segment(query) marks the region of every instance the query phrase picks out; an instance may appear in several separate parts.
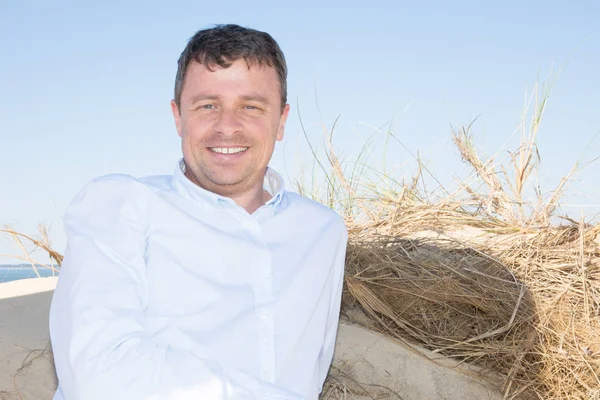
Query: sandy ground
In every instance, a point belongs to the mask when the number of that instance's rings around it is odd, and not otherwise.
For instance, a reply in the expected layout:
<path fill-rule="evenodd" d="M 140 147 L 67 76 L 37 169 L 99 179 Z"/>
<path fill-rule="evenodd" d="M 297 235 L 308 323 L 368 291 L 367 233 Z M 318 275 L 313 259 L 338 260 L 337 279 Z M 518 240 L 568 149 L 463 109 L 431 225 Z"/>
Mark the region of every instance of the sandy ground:
<path fill-rule="evenodd" d="M 384 336 L 358 326 L 341 322 L 332 373 L 338 388 L 329 399 L 345 398 L 350 399 L 390 398 L 408 400 L 495 400 L 503 397 L 482 382 L 471 369 L 468 375 L 458 369 L 455 363 L 418 349 L 412 349 Z M 38 278 L 0 284 L 0 400 L 51 400 L 56 386 L 56 381 L 48 335 L 48 313 L 51 299 L 57 278 Z M 427 356 L 437 359 L 432 362 Z M 366 395 L 365 388 L 371 396 Z M 395 394 L 391 396 L 390 388 Z"/>
<path fill-rule="evenodd" d="M 56 284 L 57 278 L 38 278 L 0 284 L 0 400 L 16 400 L 51 399 L 56 382 L 49 342 L 48 327 L 48 313 L 53 290 Z"/>

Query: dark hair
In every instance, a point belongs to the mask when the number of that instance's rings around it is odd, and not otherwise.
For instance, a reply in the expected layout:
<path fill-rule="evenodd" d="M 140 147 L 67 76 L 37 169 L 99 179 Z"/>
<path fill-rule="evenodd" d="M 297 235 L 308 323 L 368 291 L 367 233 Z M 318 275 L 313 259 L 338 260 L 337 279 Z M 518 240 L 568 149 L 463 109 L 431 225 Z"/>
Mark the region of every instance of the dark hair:
<path fill-rule="evenodd" d="M 231 24 L 217 25 L 213 28 L 198 31 L 188 42 L 178 61 L 178 67 L 175 84 L 175 102 L 179 108 L 181 104 L 181 97 L 187 69 L 191 61 L 195 61 L 211 69 L 215 67 L 227 68 L 234 62 L 243 58 L 249 67 L 256 63 L 261 66 L 266 65 L 275 69 L 279 79 L 282 109 L 287 101 L 287 67 L 283 53 L 275 40 L 267 33 Z"/>

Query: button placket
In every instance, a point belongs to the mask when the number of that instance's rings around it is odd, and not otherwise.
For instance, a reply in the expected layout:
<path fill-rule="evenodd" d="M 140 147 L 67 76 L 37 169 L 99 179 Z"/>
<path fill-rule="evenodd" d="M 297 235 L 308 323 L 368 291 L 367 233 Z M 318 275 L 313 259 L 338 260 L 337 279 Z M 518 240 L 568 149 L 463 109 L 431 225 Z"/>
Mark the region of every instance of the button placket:
<path fill-rule="evenodd" d="M 265 336 L 265 345 L 264 352 L 265 362 L 263 362 L 263 379 L 274 383 L 275 355 L 274 328 L 274 321 L 272 313 L 266 313 L 265 318 L 261 321 L 262 323 Z"/>
<path fill-rule="evenodd" d="M 272 311 L 269 309 L 272 298 L 272 269 L 270 252 L 261 230 L 259 223 L 254 219 L 253 221 L 247 220 L 243 222 L 244 229 L 249 231 L 260 252 L 260 256 L 256 265 L 257 271 L 255 283 L 255 305 L 258 329 L 259 333 L 259 346 L 261 369 L 261 378 L 266 381 L 273 383 L 275 362 L 274 345 L 274 324 Z"/>

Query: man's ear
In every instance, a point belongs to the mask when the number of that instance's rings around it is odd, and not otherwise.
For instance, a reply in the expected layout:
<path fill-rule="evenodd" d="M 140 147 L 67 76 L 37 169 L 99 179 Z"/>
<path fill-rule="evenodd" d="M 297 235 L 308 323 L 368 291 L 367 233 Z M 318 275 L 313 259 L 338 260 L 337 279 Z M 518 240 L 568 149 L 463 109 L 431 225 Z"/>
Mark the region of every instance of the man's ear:
<path fill-rule="evenodd" d="M 284 136 L 284 132 L 285 124 L 287 120 L 289 113 L 290 108 L 289 104 L 286 104 L 280 117 L 279 125 L 276 139 L 280 141 L 282 140 Z"/>
<path fill-rule="evenodd" d="M 171 108 L 176 126 L 176 127 L 179 137 L 182 137 L 181 120 L 181 115 L 179 109 L 179 108 L 176 103 L 175 100 L 171 100 Z"/>

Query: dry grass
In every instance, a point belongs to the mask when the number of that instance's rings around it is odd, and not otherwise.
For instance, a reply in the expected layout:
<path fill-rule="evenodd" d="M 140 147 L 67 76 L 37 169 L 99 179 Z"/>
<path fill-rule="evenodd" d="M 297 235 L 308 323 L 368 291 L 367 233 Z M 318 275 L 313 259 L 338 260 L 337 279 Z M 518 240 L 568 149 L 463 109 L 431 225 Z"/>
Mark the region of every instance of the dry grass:
<path fill-rule="evenodd" d="M 592 239 L 598 234 L 598 228 L 580 226 L 537 228 L 535 233 L 525 232 L 500 234 L 451 222 L 440 222 L 435 213 L 426 213 L 405 209 L 405 219 L 419 220 L 420 230 L 416 231 L 400 223 L 392 233 L 355 235 L 348 251 L 345 308 L 360 306 L 375 322 L 378 330 L 396 338 L 418 344 L 435 352 L 482 366 L 493 376 L 503 376 L 502 389 L 509 398 L 572 399 L 592 399 L 598 396 L 600 369 L 600 248 Z"/>
<path fill-rule="evenodd" d="M 328 185 L 337 189 L 333 195 L 316 199 L 332 205 L 345 216 L 351 234 L 347 260 L 344 308 L 360 307 L 371 319 L 375 329 L 400 340 L 420 345 L 435 352 L 483 367 L 490 377 L 500 377 L 500 387 L 506 399 L 600 399 L 600 227 L 565 218 L 558 225 L 556 211 L 571 178 L 578 168 L 578 163 L 553 191 L 543 194 L 534 178 L 540 166 L 536 140 L 548 96 L 549 87 L 536 87 L 526 104 L 522 120 L 520 146 L 503 162 L 491 157 L 483 160 L 473 144 L 470 125 L 453 132 L 454 144 L 474 173 L 454 192 L 435 197 L 422 191 L 423 165 L 409 183 L 399 183 L 387 175 L 377 185 L 365 184 L 355 177 L 356 163 L 344 163 L 337 158 L 331 146 L 326 146 L 327 158 L 332 167 L 328 173 Z M 350 174 L 343 166 L 352 166 Z"/>
<path fill-rule="evenodd" d="M 16 259 L 30 263 L 37 277 L 41 277 L 37 269 L 41 267 L 49 269 L 58 272 L 58 270 L 54 265 L 41 263 L 35 260 L 33 253 L 39 250 L 48 253 L 49 259 L 56 263 L 59 268 L 63 259 L 62 255 L 53 249 L 50 243 L 46 227 L 40 225 L 38 229 L 40 238 L 36 239 L 29 235 L 18 232 L 10 226 L 0 230 L 0 233 L 9 235 L 14 241 L 22 252 L 21 255 L 15 254 L 0 254 L 0 257 L 4 257 Z M 32 246 L 34 247 L 29 249 L 27 245 Z"/>

